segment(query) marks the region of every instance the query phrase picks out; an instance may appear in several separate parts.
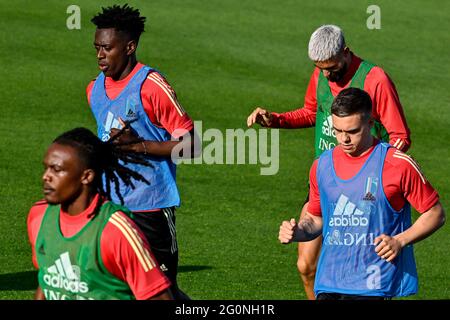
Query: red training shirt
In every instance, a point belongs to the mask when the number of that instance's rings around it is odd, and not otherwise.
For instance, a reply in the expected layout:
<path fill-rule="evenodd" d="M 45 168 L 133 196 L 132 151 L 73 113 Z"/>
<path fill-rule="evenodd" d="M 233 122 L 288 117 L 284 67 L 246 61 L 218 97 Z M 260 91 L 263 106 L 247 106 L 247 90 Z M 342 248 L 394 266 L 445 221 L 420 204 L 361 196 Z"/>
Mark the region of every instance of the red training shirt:
<path fill-rule="evenodd" d="M 409 148 L 411 144 L 410 137 L 410 131 L 407 125 L 402 106 L 399 99 L 395 86 L 386 73 L 380 67 L 374 66 L 367 75 L 364 85 L 364 90 L 369 94 L 372 99 L 372 117 L 383 125 L 386 129 L 389 135 L 390 139 L 389 143 L 398 149 L 406 152 Z M 271 127 L 278 128 L 300 128 L 315 126 L 317 106 L 317 88 L 320 69 L 316 67 L 310 79 L 305 96 L 303 107 L 289 112 L 281 113 L 272 113 L 273 119 Z M 361 59 L 352 53 L 352 59 L 349 68 L 342 81 L 338 82 L 328 82 L 333 96 L 336 97 L 341 91 L 349 86 L 352 78 L 360 65 Z"/>
<path fill-rule="evenodd" d="M 401 151 L 391 147 L 387 152 L 383 168 L 382 177 L 382 184 L 384 192 L 390 204 L 394 210 L 398 211 L 404 206 L 407 200 L 420 214 L 426 212 L 438 202 L 439 196 L 420 170 L 419 166 L 412 158 Z M 340 146 L 335 147 L 332 155 L 334 168 L 338 177 L 344 180 L 348 180 L 358 173 L 361 168 L 372 152 L 375 145 L 380 142 L 374 139 L 374 144 L 367 153 L 359 157 L 352 157 L 345 153 Z M 309 202 L 307 211 L 312 214 L 321 217 L 320 196 L 317 181 L 317 174 L 318 158 L 313 163 L 310 172 L 310 187 Z"/>
<path fill-rule="evenodd" d="M 188 131 L 192 130 L 194 126 L 191 119 L 177 100 L 176 94 L 163 76 L 157 72 L 150 72 L 148 75 L 141 88 L 141 99 L 145 112 L 153 124 L 168 131 L 174 138 L 180 138 L 180 132 L 173 132 L 177 129 L 182 129 Z M 145 64 L 137 63 L 128 76 L 121 80 L 115 81 L 111 77 L 106 77 L 105 82 L 105 88 L 107 96 L 111 99 L 115 99 L 127 85 L 131 79 Z M 91 92 L 95 81 L 95 79 L 88 84 L 86 91 L 88 102 L 90 103 Z"/>
<path fill-rule="evenodd" d="M 154 258 L 149 245 L 142 233 L 131 219 L 122 212 L 115 212 L 104 228 L 100 240 L 100 247 L 102 260 L 107 270 L 116 277 L 128 284 L 134 295 L 137 300 L 143 300 L 148 299 L 160 293 L 164 290 L 170 287 L 170 282 L 160 269 L 158 264 Z M 89 215 L 94 209 L 98 198 L 98 194 L 87 209 L 76 216 L 72 216 L 65 212 L 61 211 L 60 216 L 60 224 L 61 232 L 64 237 L 71 237 L 80 231 L 90 220 Z M 35 252 L 35 244 L 44 214 L 48 206 L 47 201 L 38 201 L 30 210 L 27 220 L 27 226 L 29 239 L 32 249 L 32 260 L 35 267 L 39 268 L 37 262 Z"/>

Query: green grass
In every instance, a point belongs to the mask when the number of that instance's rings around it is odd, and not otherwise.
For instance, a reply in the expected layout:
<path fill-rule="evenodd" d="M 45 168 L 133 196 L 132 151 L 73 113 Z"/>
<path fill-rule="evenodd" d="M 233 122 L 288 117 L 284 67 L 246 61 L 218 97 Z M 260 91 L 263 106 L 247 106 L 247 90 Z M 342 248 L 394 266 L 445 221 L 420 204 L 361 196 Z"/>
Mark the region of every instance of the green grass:
<path fill-rule="evenodd" d="M 290 110 L 302 104 L 312 67 L 307 55 L 307 45 L 311 32 L 322 23 L 339 24 L 345 31 L 348 44 L 358 55 L 382 66 L 395 82 L 412 132 L 413 145 L 410 151 L 441 196 L 444 207 L 449 208 L 449 133 L 448 56 L 450 3 L 443 1 L 376 1 L 381 9 L 382 30 L 368 30 L 366 9 L 373 1 L 235 1 L 176 1 L 132 2 L 148 17 L 147 30 L 142 36 L 138 52 L 139 60 L 161 70 L 175 89 L 181 103 L 194 120 L 203 120 L 203 128 L 245 128 L 246 117 L 257 104 L 278 111 Z M 31 204 L 42 197 L 40 181 L 42 156 L 50 141 L 64 130 L 79 126 L 96 128 L 85 99 L 85 87 L 98 73 L 92 44 L 94 28 L 89 19 L 103 6 L 114 2 L 77 1 L 82 13 L 81 30 L 68 30 L 65 26 L 69 1 L 0 1 L 2 64 L 0 71 L 0 106 L 4 117 L 0 132 L 1 229 L 0 242 L 0 299 L 30 299 L 36 286 L 36 278 L 31 262 L 26 230 L 26 217 Z M 296 216 L 306 194 L 307 174 L 313 158 L 313 129 L 280 131 L 280 170 L 276 176 L 261 176 L 257 165 L 181 165 L 178 169 L 178 179 L 183 205 L 177 212 L 177 226 L 180 249 L 180 286 L 195 299 L 305 299 L 296 269 L 296 245 L 282 246 L 277 241 L 278 225 L 284 219 Z M 448 223 L 436 234 L 415 246 L 421 290 L 413 299 L 450 299 L 450 285 L 448 244 L 450 227 Z"/>

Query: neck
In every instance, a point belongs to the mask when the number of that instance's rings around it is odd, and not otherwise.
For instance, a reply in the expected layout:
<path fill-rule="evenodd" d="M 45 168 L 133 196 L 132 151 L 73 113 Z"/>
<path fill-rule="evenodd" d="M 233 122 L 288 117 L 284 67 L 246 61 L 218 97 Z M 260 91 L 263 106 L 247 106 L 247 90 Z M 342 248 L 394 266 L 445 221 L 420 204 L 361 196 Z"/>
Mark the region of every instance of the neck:
<path fill-rule="evenodd" d="M 373 146 L 374 140 L 372 135 L 370 135 L 365 143 L 357 150 L 354 153 L 350 154 L 349 155 L 349 156 L 354 157 L 359 157 L 364 155 L 368 153 L 372 146 Z"/>
<path fill-rule="evenodd" d="M 113 80 L 116 81 L 121 80 L 127 77 L 132 71 L 136 65 L 137 64 L 137 60 L 135 55 L 131 55 L 128 61 L 128 62 L 123 70 L 118 74 L 112 77 Z"/>
<path fill-rule="evenodd" d="M 90 192 L 83 192 L 74 200 L 67 203 L 61 203 L 61 209 L 65 212 L 72 216 L 75 216 L 81 213 L 87 209 L 92 202 L 95 196 L 96 196 L 96 192 L 88 191 Z"/>

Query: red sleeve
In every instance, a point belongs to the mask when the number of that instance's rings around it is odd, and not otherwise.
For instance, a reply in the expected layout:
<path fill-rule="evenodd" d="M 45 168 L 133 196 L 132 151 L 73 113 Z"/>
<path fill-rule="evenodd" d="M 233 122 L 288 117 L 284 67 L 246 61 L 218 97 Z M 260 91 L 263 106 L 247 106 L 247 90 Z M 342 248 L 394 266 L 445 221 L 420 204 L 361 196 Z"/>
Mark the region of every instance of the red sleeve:
<path fill-rule="evenodd" d="M 27 219 L 27 228 L 29 241 L 32 249 L 32 261 L 35 268 L 39 269 L 36 257 L 35 250 L 35 245 L 42 221 L 44 215 L 48 205 L 46 201 L 42 200 L 43 201 L 36 202 L 30 210 Z"/>
<path fill-rule="evenodd" d="M 101 238 L 101 254 L 105 267 L 114 275 L 129 285 L 133 293 L 138 300 L 148 299 L 166 289 L 170 286 L 170 282 L 161 271 L 158 264 L 150 250 L 148 243 L 142 233 L 130 218 L 121 212 L 116 212 L 111 217 L 104 229 Z"/>
<path fill-rule="evenodd" d="M 150 72 L 142 87 L 141 93 L 144 109 L 152 122 L 156 125 L 165 128 L 175 139 L 180 136 L 179 132 L 173 132 L 178 129 L 185 132 L 192 130 L 194 126 L 191 119 L 180 104 L 177 99 L 175 91 L 171 87 L 162 75 L 157 72 Z"/>
<path fill-rule="evenodd" d="M 375 67 L 371 69 L 366 78 L 364 86 L 365 91 L 372 97 L 373 107 L 373 118 L 381 122 L 388 132 L 390 140 L 389 143 L 398 149 L 404 151 L 404 152 L 408 150 L 411 144 L 410 135 L 410 131 L 407 125 L 402 106 L 400 102 L 399 97 L 394 84 L 385 72 L 379 67 Z"/>
<path fill-rule="evenodd" d="M 95 80 L 92 80 L 88 85 L 86 89 L 86 94 L 88 102 L 89 106 L 90 104 L 90 99 L 93 86 L 95 82 Z"/>
<path fill-rule="evenodd" d="M 271 127 L 278 128 L 300 128 L 311 127 L 315 125 L 317 106 L 317 99 L 316 94 L 319 74 L 320 70 L 319 68 L 316 68 L 311 76 L 307 89 L 304 101 L 304 107 L 289 112 L 281 113 L 273 113 L 273 122 Z"/>
<path fill-rule="evenodd" d="M 313 163 L 310 170 L 310 176 L 309 183 L 310 187 L 309 194 L 309 200 L 307 210 L 310 213 L 316 216 L 322 216 L 320 202 L 320 197 L 318 185 L 317 180 L 317 175 L 318 159 L 316 159 Z"/>
<path fill-rule="evenodd" d="M 399 210 L 399 199 L 395 199 L 395 194 L 388 188 L 391 183 L 388 182 L 392 180 L 398 185 L 397 198 L 402 196 L 404 204 L 405 199 L 420 213 L 426 212 L 438 202 L 439 198 L 437 191 L 433 188 L 422 172 L 418 164 L 408 155 L 400 151 L 394 149 L 390 149 L 386 157 L 386 162 L 389 162 L 392 168 L 390 173 L 383 171 L 383 185 L 386 196 L 394 209 Z M 384 167 L 388 167 L 386 163 Z"/>

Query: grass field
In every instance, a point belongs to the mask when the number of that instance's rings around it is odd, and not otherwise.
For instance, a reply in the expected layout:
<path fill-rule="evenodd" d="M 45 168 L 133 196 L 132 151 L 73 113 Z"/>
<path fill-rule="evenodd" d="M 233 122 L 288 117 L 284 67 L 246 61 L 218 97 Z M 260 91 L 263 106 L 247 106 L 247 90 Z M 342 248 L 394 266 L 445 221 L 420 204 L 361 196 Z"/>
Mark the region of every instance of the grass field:
<path fill-rule="evenodd" d="M 307 55 L 307 44 L 311 33 L 321 24 L 334 23 L 344 28 L 348 45 L 358 55 L 383 67 L 395 82 L 412 134 L 413 145 L 410 151 L 441 196 L 444 207 L 450 209 L 449 166 L 450 159 L 448 45 L 450 38 L 450 1 L 325 1 L 321 0 L 253 1 L 242 0 L 218 1 L 169 0 L 144 2 L 128 1 L 148 17 L 147 27 L 139 45 L 138 58 L 163 72 L 176 91 L 180 102 L 194 120 L 203 120 L 203 128 L 245 128 L 247 116 L 257 104 L 273 110 L 286 111 L 301 105 L 313 66 Z M 0 128 L 0 197 L 2 204 L 0 217 L 0 299 L 31 299 L 37 283 L 31 262 L 26 230 L 26 217 L 31 204 L 42 197 L 40 178 L 44 151 L 54 137 L 65 130 L 78 126 L 96 128 L 85 98 L 85 87 L 98 73 L 93 45 L 94 26 L 88 21 L 102 6 L 115 3 L 111 1 L 0 1 L 1 56 L 0 101 L 4 124 Z M 313 129 L 280 131 L 280 169 L 276 176 L 260 176 L 259 165 L 179 165 L 178 180 L 183 205 L 177 212 L 177 226 L 180 251 L 179 285 L 194 299 L 305 299 L 296 270 L 296 245 L 282 246 L 277 241 L 279 224 L 283 219 L 297 216 L 306 193 L 307 173 L 313 158 Z M 415 246 L 420 285 L 420 292 L 413 299 L 450 299 L 450 222 L 436 234 Z M 381 30 L 367 30 L 367 8 L 372 3 L 381 7 Z M 81 9 L 81 30 L 68 30 L 66 7 L 76 3 Z"/>

